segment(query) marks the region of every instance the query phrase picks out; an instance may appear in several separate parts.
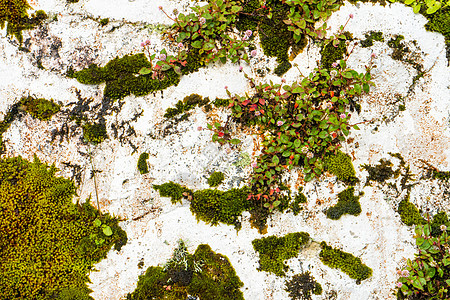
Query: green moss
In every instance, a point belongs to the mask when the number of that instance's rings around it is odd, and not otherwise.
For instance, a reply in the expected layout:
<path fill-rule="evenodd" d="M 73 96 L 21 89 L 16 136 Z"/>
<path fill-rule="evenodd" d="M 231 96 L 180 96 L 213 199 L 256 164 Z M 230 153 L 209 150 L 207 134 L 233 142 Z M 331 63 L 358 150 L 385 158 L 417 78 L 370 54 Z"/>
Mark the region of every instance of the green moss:
<path fill-rule="evenodd" d="M 379 164 L 374 166 L 369 165 L 365 164 L 361 166 L 368 171 L 369 175 L 367 179 L 366 185 L 371 181 L 375 181 L 379 183 L 383 183 L 387 180 L 394 176 L 394 171 L 392 167 L 393 165 L 391 162 L 385 159 L 380 159 Z"/>
<path fill-rule="evenodd" d="M 247 208 L 247 197 L 249 193 L 247 188 L 246 187 L 239 189 L 232 189 L 224 192 L 222 191 L 210 189 L 201 190 L 194 192 L 190 208 L 191 212 L 195 214 L 197 221 L 201 220 L 212 225 L 216 225 L 220 222 L 230 225 L 234 225 L 238 230 L 241 226 L 238 218 Z"/>
<path fill-rule="evenodd" d="M 186 248 L 177 248 L 170 262 L 163 267 L 149 267 L 144 275 L 139 277 L 137 287 L 133 293 L 127 295 L 127 300 L 169 299 L 178 300 L 187 299 L 189 294 L 203 300 L 244 300 L 243 295 L 240 289 L 243 285 L 227 257 L 213 252 L 208 245 L 200 244 L 193 255 L 189 254 Z M 178 260 L 181 263 L 173 263 Z"/>
<path fill-rule="evenodd" d="M 239 14 L 239 18 L 237 23 L 236 26 L 237 29 L 242 32 L 248 30 L 256 31 L 258 26 L 259 20 L 259 18 L 255 15 L 253 15 L 255 11 L 261 7 L 260 1 L 256 0 L 249 0 L 247 1 L 243 1 L 242 5 L 243 9 L 243 11 L 242 9 L 243 14 Z"/>
<path fill-rule="evenodd" d="M 109 22 L 109 18 L 103 18 L 102 20 L 101 18 L 99 22 L 102 27 L 107 25 Z"/>
<path fill-rule="evenodd" d="M 259 253 L 259 260 L 260 266 L 257 270 L 274 273 L 278 276 L 284 276 L 288 268 L 288 266 L 284 263 L 286 260 L 297 256 L 300 250 L 310 239 L 309 234 L 304 232 L 289 233 L 283 237 L 270 236 L 260 239 L 256 239 L 252 241 L 253 248 Z"/>
<path fill-rule="evenodd" d="M 104 258 L 113 245 L 117 249 L 127 242 L 126 234 L 118 225 L 118 220 L 108 215 L 102 215 L 87 201 L 81 205 L 72 203 L 72 198 L 75 193 L 75 186 L 70 180 L 53 176 L 58 169 L 43 164 L 36 157 L 34 162 L 29 162 L 18 157 L 0 160 L 0 236 L 0 277 L 0 298 L 9 300 L 36 299 L 52 299 L 56 295 L 60 299 L 91 299 L 86 284 L 89 280 L 87 275 L 96 263 Z M 111 230 L 107 236 L 102 228 L 94 225 L 96 218 Z"/>
<path fill-rule="evenodd" d="M 243 295 L 240 289 L 243 285 L 239 278 L 236 274 L 234 269 L 226 256 L 214 253 L 208 245 L 202 244 L 204 245 L 199 245 L 194 255 L 195 259 L 203 262 L 202 267 L 202 272 L 198 272 L 194 274 L 192 281 L 188 288 L 189 294 L 193 295 L 203 300 L 227 300 L 231 299 L 236 300 L 244 300 Z"/>
<path fill-rule="evenodd" d="M 182 203 L 181 202 L 183 197 L 187 195 L 192 193 L 192 191 L 187 188 L 180 185 L 171 181 L 170 182 L 159 185 L 153 185 L 154 189 L 159 191 L 160 195 L 163 197 L 170 197 L 171 199 L 172 204 L 176 204 L 178 202 Z"/>
<path fill-rule="evenodd" d="M 344 272 L 352 279 L 356 279 L 358 284 L 363 280 L 367 279 L 372 276 L 372 269 L 368 267 L 361 262 L 361 259 L 356 257 L 349 253 L 328 246 L 325 242 L 321 242 L 322 249 L 319 255 L 320 259 L 323 263 L 331 268 L 337 268 Z"/>
<path fill-rule="evenodd" d="M 359 181 L 355 176 L 355 170 L 351 160 L 350 156 L 340 151 L 338 151 L 336 155 L 331 155 L 326 157 L 325 162 L 326 167 L 332 174 L 336 175 L 338 179 L 348 184 L 353 185 Z"/>
<path fill-rule="evenodd" d="M 189 50 L 186 60 L 186 66 L 181 69 L 182 74 L 185 75 L 198 71 L 198 70 L 206 65 L 205 59 L 204 55 L 203 55 L 199 53 L 199 49 L 193 48 Z"/>
<path fill-rule="evenodd" d="M 224 99 L 216 98 L 213 102 L 214 106 L 219 107 L 228 107 L 229 105 L 229 99 Z"/>
<path fill-rule="evenodd" d="M 409 201 L 409 192 L 408 195 L 399 203 L 398 208 L 398 212 L 400 215 L 401 219 L 403 223 L 409 226 L 416 225 L 421 225 L 426 223 L 426 220 L 421 216 L 419 211 L 415 205 Z"/>
<path fill-rule="evenodd" d="M 298 274 L 294 275 L 291 280 L 285 282 L 286 286 L 285 290 L 289 293 L 289 297 L 293 300 L 312 300 L 311 296 L 312 294 L 316 295 L 320 295 L 322 292 L 322 288 L 320 284 L 316 282 L 314 278 L 308 271 Z"/>
<path fill-rule="evenodd" d="M 349 32 L 345 32 L 344 35 L 345 35 L 345 39 L 339 39 L 339 44 L 335 47 L 332 42 L 330 42 L 322 47 L 321 52 L 320 50 L 321 58 L 321 65 L 322 67 L 327 69 L 331 69 L 333 63 L 342 59 L 347 52 L 347 47 L 346 40 L 352 40 L 352 36 Z"/>
<path fill-rule="evenodd" d="M 60 110 L 60 106 L 52 101 L 41 98 L 37 98 L 30 96 L 26 97 L 23 97 L 20 102 L 22 108 L 35 118 L 39 119 L 43 121 L 48 120 L 56 113 Z"/>
<path fill-rule="evenodd" d="M 440 212 L 433 216 L 433 219 L 431 223 L 431 234 L 432 236 L 437 237 L 441 235 L 442 233 L 442 231 L 440 227 L 441 225 L 445 225 L 446 226 L 448 231 L 450 230 L 450 224 L 447 213 L 443 212 Z"/>
<path fill-rule="evenodd" d="M 327 210 L 327 217 L 334 220 L 338 220 L 341 216 L 345 214 L 349 214 L 357 216 L 361 213 L 361 206 L 359 200 L 360 196 L 354 196 L 354 187 L 350 187 L 343 191 L 338 194 L 338 202 L 335 206 L 331 207 Z"/>
<path fill-rule="evenodd" d="M 374 41 L 384 42 L 384 40 L 383 33 L 378 31 L 370 31 L 370 32 L 365 34 L 365 40 L 360 41 L 361 47 L 366 48 L 372 46 Z"/>
<path fill-rule="evenodd" d="M 19 107 L 21 106 L 20 102 L 17 102 L 10 107 L 6 114 L 4 118 L 0 123 L 0 154 L 4 152 L 5 148 L 2 138 L 3 133 L 7 131 L 12 122 L 21 116 Z"/>
<path fill-rule="evenodd" d="M 302 188 L 301 187 L 298 193 L 294 198 L 294 200 L 290 202 L 289 206 L 291 209 L 295 217 L 296 217 L 303 208 L 299 205 L 302 203 L 306 203 L 307 201 L 307 200 L 306 196 L 302 193 L 301 192 Z"/>
<path fill-rule="evenodd" d="M 213 172 L 208 179 L 208 185 L 211 187 L 216 187 L 222 183 L 224 179 L 224 174 L 221 172 Z"/>
<path fill-rule="evenodd" d="M 405 105 L 399 105 L 398 109 L 400 110 L 398 111 L 405 111 L 406 109 Z"/>
<path fill-rule="evenodd" d="M 149 172 L 148 170 L 148 166 L 146 161 L 149 157 L 148 153 L 145 152 L 140 155 L 138 160 L 137 167 L 140 173 L 141 174 L 145 174 Z"/>
<path fill-rule="evenodd" d="M 143 53 L 132 55 L 127 55 L 121 58 L 116 58 L 107 63 L 104 68 L 93 64 L 87 68 L 73 74 L 73 75 L 80 83 L 87 84 L 98 84 L 106 82 L 106 86 L 104 92 L 104 97 L 114 100 L 119 99 L 131 94 L 138 96 L 143 96 L 155 91 L 162 90 L 170 86 L 178 84 L 180 79 L 178 74 L 172 69 L 166 71 L 162 80 L 156 79 L 152 79 L 151 75 L 138 75 L 139 71 L 144 67 L 150 68 L 151 64 Z"/>
<path fill-rule="evenodd" d="M 94 144 L 98 144 L 102 142 L 104 140 L 108 138 L 105 124 L 101 123 L 87 123 L 83 125 L 83 137 L 85 141 Z"/>
<path fill-rule="evenodd" d="M 424 16 L 428 19 L 428 23 L 425 26 L 426 30 L 438 32 L 444 35 L 447 55 L 447 60 L 450 61 L 450 7 L 448 6 L 443 8 L 442 8 L 437 12 L 433 14 Z"/>
<path fill-rule="evenodd" d="M 207 104 L 209 102 L 209 98 L 208 97 L 204 98 L 201 96 L 197 94 L 192 94 L 188 96 L 186 96 L 181 102 L 181 100 L 176 103 L 175 108 L 168 108 L 163 116 L 168 119 L 173 118 L 183 113 L 187 113 L 189 111 L 193 109 L 197 106 L 200 107 Z"/>
<path fill-rule="evenodd" d="M 292 66 L 292 64 L 287 60 L 282 60 L 284 61 L 280 61 L 277 67 L 275 68 L 274 73 L 279 76 L 281 76 L 289 70 Z"/>
<path fill-rule="evenodd" d="M 40 24 L 48 17 L 45 12 L 41 10 L 37 11 L 29 17 L 27 12 L 31 7 L 26 0 L 0 0 L 0 28 L 3 29 L 6 22 L 6 31 L 7 35 L 12 35 L 16 37 L 20 44 L 22 44 L 23 37 L 22 36 L 22 31 L 31 29 Z"/>

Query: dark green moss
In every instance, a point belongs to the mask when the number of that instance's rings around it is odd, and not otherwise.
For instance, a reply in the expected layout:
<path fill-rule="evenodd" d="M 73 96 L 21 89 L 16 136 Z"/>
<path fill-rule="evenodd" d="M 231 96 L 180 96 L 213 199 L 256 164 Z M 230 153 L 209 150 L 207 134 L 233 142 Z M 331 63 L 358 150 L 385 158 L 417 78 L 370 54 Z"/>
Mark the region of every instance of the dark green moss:
<path fill-rule="evenodd" d="M 278 66 L 275 68 L 274 73 L 279 76 L 281 76 L 285 73 L 292 67 L 291 63 L 287 60 L 282 60 L 284 61 L 279 62 Z"/>
<path fill-rule="evenodd" d="M 60 110 L 60 106 L 52 101 L 41 98 L 37 98 L 30 96 L 26 97 L 23 97 L 20 102 L 22 108 L 32 116 L 43 121 L 48 120 L 56 113 Z"/>
<path fill-rule="evenodd" d="M 181 100 L 176 103 L 175 108 L 168 108 L 165 113 L 164 117 L 168 119 L 173 118 L 181 114 L 186 113 L 193 109 L 197 106 L 200 107 L 208 103 L 209 102 L 209 98 L 207 98 L 207 97 L 203 99 L 203 97 L 197 94 L 190 94 L 192 95 L 186 96 L 181 102 Z"/>
<path fill-rule="evenodd" d="M 224 179 L 224 174 L 221 172 L 213 172 L 208 179 L 208 185 L 211 187 L 216 187 L 222 183 Z"/>
<path fill-rule="evenodd" d="M 147 162 L 146 162 L 149 157 L 148 153 L 145 152 L 140 155 L 138 160 L 137 167 L 140 173 L 141 174 L 145 174 L 149 172 Z"/>
<path fill-rule="evenodd" d="M 103 18 L 102 20 L 101 18 L 99 22 L 102 27 L 107 25 L 109 22 L 109 18 Z"/>
<path fill-rule="evenodd" d="M 357 280 L 356 283 L 359 284 L 363 280 L 367 279 L 372 276 L 372 269 L 368 267 L 361 262 L 361 259 L 356 257 L 349 253 L 328 246 L 325 242 L 321 242 L 322 249 L 319 255 L 320 259 L 323 263 L 331 268 L 337 268 L 344 272 L 351 278 Z"/>
<path fill-rule="evenodd" d="M 295 217 L 296 217 L 303 208 L 299 205 L 302 203 L 306 203 L 307 201 L 307 200 L 306 196 L 302 193 L 301 192 L 302 188 L 301 188 L 296 196 L 295 196 L 293 201 L 291 201 L 289 205 Z"/>
<path fill-rule="evenodd" d="M 426 220 L 421 216 L 419 211 L 415 205 L 409 201 L 409 192 L 408 195 L 399 203 L 398 208 L 398 212 L 400 215 L 401 219 L 403 223 L 409 226 L 416 225 L 422 225 L 426 223 Z"/>
<path fill-rule="evenodd" d="M 21 117 L 20 108 L 21 104 L 22 103 L 18 102 L 11 106 L 7 112 L 5 117 L 4 117 L 3 121 L 0 122 L 0 154 L 4 152 L 5 145 L 4 144 L 2 138 L 3 133 L 7 131 L 13 121 Z"/>
<path fill-rule="evenodd" d="M 89 280 L 88 273 L 98 261 L 104 258 L 113 245 L 117 251 L 127 242 L 126 234 L 118 225 L 118 220 L 108 215 L 103 215 L 87 201 L 81 205 L 71 202 L 76 190 L 74 184 L 69 180 L 55 176 L 56 168 L 42 163 L 36 158 L 32 163 L 15 156 L 15 158 L 0 159 L 0 220 L 0 236 L 0 276 L 0 298 L 11 300 L 36 299 L 91 299 L 86 284 Z M 95 226 L 96 222 L 103 226 Z"/>
<path fill-rule="evenodd" d="M 437 12 L 433 14 L 423 14 L 428 19 L 428 23 L 425 26 L 426 30 L 433 31 L 443 34 L 445 38 L 445 42 L 447 59 L 450 63 L 450 7 L 449 6 L 442 8 Z"/>
<path fill-rule="evenodd" d="M 398 109 L 400 110 L 398 111 L 405 111 L 406 109 L 405 105 L 399 105 Z"/>
<path fill-rule="evenodd" d="M 149 267 L 144 275 L 139 276 L 137 287 L 133 293 L 127 295 L 127 300 L 171 299 L 182 300 L 187 299 L 189 295 L 196 297 L 203 300 L 244 300 L 243 295 L 240 289 L 243 285 L 227 257 L 213 252 L 208 245 L 200 244 L 193 256 L 186 251 L 175 250 L 173 259 L 177 255 L 187 264 L 166 264 L 164 268 L 160 267 Z M 197 268 L 193 267 L 196 263 Z"/>
<path fill-rule="evenodd" d="M 186 66 L 181 69 L 182 74 L 185 75 L 198 71 L 198 70 L 206 65 L 205 59 L 204 55 L 203 55 L 199 53 L 199 49 L 193 48 L 191 48 L 188 53 L 186 60 Z"/>
<path fill-rule="evenodd" d="M 308 271 L 298 274 L 294 275 L 291 280 L 285 282 L 286 287 L 285 289 L 289 294 L 290 299 L 295 300 L 312 300 L 311 296 L 312 294 L 316 295 L 320 295 L 322 292 L 322 288 L 320 284 L 316 282 L 314 278 Z"/>
<path fill-rule="evenodd" d="M 327 210 L 327 217 L 334 220 L 338 220 L 341 216 L 345 214 L 349 214 L 357 216 L 361 213 L 361 206 L 359 200 L 360 196 L 354 196 L 354 187 L 350 187 L 343 191 L 338 194 L 338 202 L 335 206 L 331 207 Z"/>
<path fill-rule="evenodd" d="M 396 35 L 388 41 L 388 46 L 393 49 L 393 51 L 391 55 L 393 59 L 402 61 L 404 58 L 405 53 L 411 52 L 410 51 L 410 50 L 402 41 L 404 40 L 404 36 L 400 35 Z"/>
<path fill-rule="evenodd" d="M 371 181 L 375 181 L 379 183 L 383 183 L 387 180 L 394 176 L 394 171 L 392 167 L 393 165 L 391 162 L 385 159 L 381 159 L 378 165 L 373 166 L 365 164 L 361 166 L 368 171 L 369 175 L 367 179 L 366 185 Z"/>
<path fill-rule="evenodd" d="M 204 245 L 199 245 L 194 255 L 195 259 L 203 262 L 202 267 L 202 272 L 198 272 L 194 274 L 191 284 L 188 287 L 189 294 L 193 295 L 203 300 L 244 300 L 243 295 L 240 289 L 243 285 L 239 278 L 236 274 L 234 269 L 226 256 L 214 253 L 208 245 L 202 244 Z"/>
<path fill-rule="evenodd" d="M 104 123 L 87 123 L 83 125 L 83 137 L 85 141 L 94 144 L 98 144 L 102 142 L 104 140 L 108 138 L 106 130 L 106 127 Z"/>
<path fill-rule="evenodd" d="M 450 231 L 450 224 L 447 213 L 445 212 L 440 212 L 433 216 L 433 219 L 431 223 L 431 235 L 435 237 L 437 237 L 441 235 L 442 234 L 441 225 L 445 225 L 447 227 L 447 231 Z"/>
<path fill-rule="evenodd" d="M 326 157 L 325 161 L 325 165 L 328 171 L 337 176 L 338 179 L 348 184 L 353 185 L 359 181 L 355 176 L 355 170 L 350 156 L 340 151 L 338 151 L 336 155 L 331 155 Z"/>
<path fill-rule="evenodd" d="M 187 197 L 187 195 L 192 193 L 192 191 L 187 188 L 180 185 L 171 181 L 170 182 L 159 185 L 153 185 L 154 189 L 159 191 L 160 195 L 163 197 L 170 197 L 171 199 L 172 204 L 176 204 L 177 202 L 181 202 L 181 201 L 183 197 Z"/>
<path fill-rule="evenodd" d="M 15 36 L 19 42 L 19 44 L 22 44 L 23 37 L 22 36 L 22 31 L 31 29 L 41 24 L 47 17 L 46 13 L 41 10 L 36 11 L 36 13 L 29 16 L 27 12 L 31 7 L 26 0 L 0 0 L 0 28 L 3 29 L 6 22 L 6 34 Z"/>
<path fill-rule="evenodd" d="M 286 260 L 297 256 L 301 248 L 309 242 L 310 238 L 308 233 L 303 232 L 289 233 L 283 237 L 270 236 L 259 239 L 252 240 L 253 247 L 257 253 L 258 251 L 260 267 L 257 270 L 274 273 L 278 276 L 285 276 L 285 272 L 288 270 L 288 266 L 284 263 Z"/>
<path fill-rule="evenodd" d="M 327 69 L 331 69 L 333 63 L 342 59 L 347 52 L 347 47 L 346 40 L 352 40 L 352 37 L 350 33 L 346 32 L 343 34 L 345 35 L 345 39 L 339 39 L 339 44 L 335 47 L 332 42 L 330 42 L 324 46 L 322 48 L 320 52 L 321 56 L 321 65 L 322 67 Z"/>
<path fill-rule="evenodd" d="M 213 102 L 214 106 L 219 107 L 228 107 L 229 105 L 229 99 L 224 99 L 216 98 Z"/>
<path fill-rule="evenodd" d="M 194 192 L 190 208 L 191 212 L 195 214 L 197 221 L 201 220 L 212 225 L 216 225 L 220 222 L 230 225 L 234 225 L 236 229 L 240 229 L 241 225 L 238 218 L 239 218 L 243 211 L 247 210 L 248 202 L 247 204 L 248 189 L 245 187 L 240 189 L 232 189 L 224 192 L 222 191 L 210 189 L 201 190 Z"/>
<path fill-rule="evenodd" d="M 242 2 L 243 11 L 242 9 L 243 14 L 239 14 L 239 18 L 236 27 L 239 31 L 243 32 L 247 30 L 249 30 L 256 31 L 258 26 L 259 20 L 258 16 L 254 13 L 261 8 L 261 3 L 257 0 L 246 0 Z"/>
<path fill-rule="evenodd" d="M 373 41 L 385 42 L 384 41 L 383 33 L 378 31 L 370 31 L 370 32 L 365 34 L 365 40 L 362 40 L 360 43 L 363 48 L 369 47 L 373 45 Z"/>
<path fill-rule="evenodd" d="M 95 64 L 91 65 L 87 68 L 75 73 L 74 76 L 80 83 L 87 84 L 98 84 L 106 82 L 106 86 L 104 92 L 104 97 L 114 100 L 119 99 L 131 94 L 138 96 L 143 96 L 155 91 L 162 90 L 170 86 L 179 84 L 180 77 L 172 68 L 163 73 L 163 79 L 152 79 L 151 74 L 147 75 L 142 75 L 136 76 L 143 67 L 150 68 L 151 64 L 143 53 L 133 55 L 127 55 L 121 58 L 116 58 L 107 63 L 104 67 L 99 67 Z"/>

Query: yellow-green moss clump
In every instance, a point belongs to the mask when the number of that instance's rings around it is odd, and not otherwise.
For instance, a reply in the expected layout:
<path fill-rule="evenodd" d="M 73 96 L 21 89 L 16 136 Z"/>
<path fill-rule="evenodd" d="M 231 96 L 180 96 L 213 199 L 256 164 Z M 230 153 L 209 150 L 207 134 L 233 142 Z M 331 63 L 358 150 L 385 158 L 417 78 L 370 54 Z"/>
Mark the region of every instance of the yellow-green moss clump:
<path fill-rule="evenodd" d="M 288 266 L 284 263 L 286 260 L 297 256 L 300 250 L 305 244 L 309 242 L 310 238 L 309 234 L 304 232 L 289 233 L 283 237 L 270 236 L 260 239 L 256 239 L 252 241 L 253 248 L 259 253 L 259 260 L 260 266 L 257 270 L 274 273 L 278 276 L 284 276 L 288 268 Z"/>
<path fill-rule="evenodd" d="M 450 61 L 450 6 L 445 6 L 447 7 L 442 8 L 437 12 L 433 14 L 424 16 L 428 19 L 428 23 L 424 26 L 428 30 L 438 32 L 444 35 L 447 55 L 447 60 Z"/>
<path fill-rule="evenodd" d="M 247 187 L 239 189 L 231 189 L 227 191 L 222 191 L 210 189 L 200 190 L 193 193 L 190 209 L 193 214 L 195 214 L 197 221 L 201 220 L 212 225 L 216 225 L 220 222 L 230 225 L 234 225 L 236 229 L 241 229 L 241 224 L 238 218 L 248 207 L 247 197 L 249 193 Z"/>
<path fill-rule="evenodd" d="M 44 11 L 40 10 L 37 11 L 29 17 L 27 12 L 31 7 L 26 0 L 0 0 L 0 28 L 3 29 L 6 22 L 7 34 L 10 35 L 14 35 L 21 44 L 23 39 L 22 35 L 22 31 L 31 29 L 37 25 L 41 24 L 47 17 Z"/>
<path fill-rule="evenodd" d="M 108 137 L 106 131 L 106 127 L 104 123 L 87 123 L 83 125 L 83 136 L 85 141 L 94 144 L 98 144 L 100 143 Z"/>
<path fill-rule="evenodd" d="M 16 300 L 31 299 L 90 299 L 88 287 L 84 284 L 90 280 L 87 275 L 95 263 L 104 258 L 113 245 L 117 251 L 127 242 L 126 234 L 118 225 L 118 220 L 108 215 L 102 215 L 87 201 L 81 205 L 72 203 L 72 197 L 75 193 L 75 187 L 70 180 L 54 176 L 56 169 L 40 162 L 37 158 L 32 163 L 15 156 L 15 158 L 0 159 L 0 237 L 0 295 L 0 299 Z"/>
<path fill-rule="evenodd" d="M 104 92 L 104 97 L 114 100 L 119 99 L 131 94 L 138 96 L 143 96 L 155 91 L 162 90 L 172 85 L 177 85 L 180 79 L 178 74 L 172 68 L 164 72 L 164 76 L 163 80 L 153 79 L 151 74 L 145 75 L 138 75 L 140 70 L 144 67 L 151 68 L 151 64 L 143 52 L 135 55 L 127 55 L 121 58 L 116 58 L 107 63 L 104 67 L 99 67 L 94 64 L 83 70 L 76 72 L 72 75 L 81 83 L 86 84 L 98 84 L 106 82 L 106 86 Z"/>
<path fill-rule="evenodd" d="M 325 161 L 325 165 L 328 171 L 337 176 L 338 179 L 348 184 L 352 185 L 359 181 L 355 176 L 355 170 L 351 160 L 350 156 L 340 151 L 338 151 L 336 155 L 331 155 L 326 157 Z"/>
<path fill-rule="evenodd" d="M 140 173 L 141 174 L 145 174 L 149 172 L 148 170 L 148 166 L 146 161 L 149 157 L 148 153 L 145 152 L 140 155 L 138 160 L 137 167 Z"/>
<path fill-rule="evenodd" d="M 60 106 L 52 101 L 41 98 L 37 98 L 30 96 L 24 97 L 20 100 L 21 108 L 28 112 L 32 117 L 39 119 L 43 121 L 49 120 L 52 116 L 60 110 Z"/>
<path fill-rule="evenodd" d="M 331 69 L 333 63 L 342 59 L 347 52 L 347 47 L 346 40 L 352 40 L 352 36 L 349 32 L 344 32 L 344 37 L 346 38 L 338 39 L 339 43 L 336 47 L 333 44 L 333 42 L 329 42 L 329 43 L 323 46 L 320 52 L 321 56 L 321 65 L 322 67 L 327 69 Z"/>
<path fill-rule="evenodd" d="M 216 187 L 220 185 L 223 182 L 224 178 L 224 174 L 221 172 L 213 172 L 208 179 L 208 185 L 211 187 Z"/>
<path fill-rule="evenodd" d="M 172 204 L 176 204 L 177 202 L 181 202 L 184 197 L 186 197 L 192 193 L 192 191 L 187 188 L 180 185 L 171 181 L 160 185 L 153 185 L 154 189 L 159 191 L 160 195 L 163 197 L 170 197 L 171 199 Z"/>
<path fill-rule="evenodd" d="M 331 268 L 336 268 L 340 269 L 345 273 L 352 279 L 356 279 L 358 284 L 363 280 L 367 279 L 372 276 L 372 269 L 368 267 L 361 262 L 361 259 L 356 257 L 349 253 L 344 252 L 338 249 L 335 249 L 327 245 L 326 242 L 321 242 L 322 249 L 319 255 L 322 262 Z"/>
<path fill-rule="evenodd" d="M 350 187 L 343 191 L 338 194 L 338 202 L 335 206 L 331 207 L 327 210 L 327 217 L 334 220 L 338 220 L 341 216 L 345 214 L 349 214 L 357 216 L 361 213 L 361 206 L 359 200 L 360 196 L 354 196 L 354 187 Z"/>
<path fill-rule="evenodd" d="M 188 294 L 202 300 L 244 300 L 243 295 L 240 289 L 243 285 L 227 257 L 216 253 L 211 250 L 210 246 L 203 244 L 199 245 L 193 256 L 188 253 L 184 243 L 180 243 L 171 260 L 163 267 L 149 267 L 144 275 L 140 276 L 137 287 L 133 293 L 127 295 L 127 300 L 169 299 L 180 300 L 189 299 Z"/>
<path fill-rule="evenodd" d="M 409 201 L 410 196 L 408 191 L 408 195 L 399 203 L 398 208 L 398 212 L 400 215 L 402 222 L 409 226 L 416 225 L 421 225 L 426 224 L 426 220 L 422 217 L 419 211 L 415 205 Z"/>

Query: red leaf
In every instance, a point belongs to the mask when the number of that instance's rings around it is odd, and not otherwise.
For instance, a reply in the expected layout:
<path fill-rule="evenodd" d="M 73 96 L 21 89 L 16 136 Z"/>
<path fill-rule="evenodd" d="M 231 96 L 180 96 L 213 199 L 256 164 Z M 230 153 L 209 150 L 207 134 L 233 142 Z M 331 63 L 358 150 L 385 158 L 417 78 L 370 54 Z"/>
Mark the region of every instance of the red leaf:
<path fill-rule="evenodd" d="M 331 98 L 332 97 L 334 97 L 334 91 L 330 91 Z"/>
<path fill-rule="evenodd" d="M 183 66 L 186 66 L 187 62 L 188 61 L 183 61 L 179 63 Z"/>
<path fill-rule="evenodd" d="M 250 103 L 250 101 L 248 100 L 246 100 L 242 102 L 242 105 L 246 106 L 246 105 Z"/>
<path fill-rule="evenodd" d="M 266 113 L 265 112 L 264 109 L 261 109 L 260 112 L 262 114 Z"/>
<path fill-rule="evenodd" d="M 265 100 L 260 98 L 259 101 L 260 104 L 263 105 L 265 104 Z"/>
<path fill-rule="evenodd" d="M 223 132 L 219 132 L 218 135 L 219 137 L 223 137 L 224 135 L 224 133 Z"/>
<path fill-rule="evenodd" d="M 298 103 L 295 103 L 294 108 L 296 108 L 300 105 Z"/>

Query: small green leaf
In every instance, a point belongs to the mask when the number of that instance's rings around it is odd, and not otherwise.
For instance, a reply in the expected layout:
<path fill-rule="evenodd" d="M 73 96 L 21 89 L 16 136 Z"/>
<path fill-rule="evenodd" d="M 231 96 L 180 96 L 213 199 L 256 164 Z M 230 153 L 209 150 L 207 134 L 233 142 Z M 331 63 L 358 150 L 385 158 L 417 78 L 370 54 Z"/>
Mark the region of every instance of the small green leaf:
<path fill-rule="evenodd" d="M 95 219 L 93 223 L 96 227 L 100 227 L 101 223 L 102 222 L 98 219 Z"/>
<path fill-rule="evenodd" d="M 201 48 L 202 46 L 202 42 L 198 40 L 196 41 L 195 41 L 192 43 L 191 44 L 192 47 L 197 48 Z"/>
<path fill-rule="evenodd" d="M 106 226 L 102 228 L 103 233 L 107 236 L 111 236 L 113 233 L 111 228 L 110 227 L 106 225 Z"/>
<path fill-rule="evenodd" d="M 406 0 L 405 3 L 407 5 L 413 4 L 412 3 L 416 0 Z"/>
<path fill-rule="evenodd" d="M 241 141 L 238 139 L 231 139 L 230 142 L 231 144 L 235 144 L 235 145 L 240 143 Z"/>
<path fill-rule="evenodd" d="M 278 156 L 274 155 L 272 159 L 272 162 L 276 164 L 277 166 L 279 164 L 279 160 Z"/>
<path fill-rule="evenodd" d="M 140 75 L 146 75 L 151 73 L 152 71 L 152 69 L 150 68 L 144 67 L 140 69 L 139 72 Z"/>
<path fill-rule="evenodd" d="M 418 5 L 414 5 L 413 8 L 413 12 L 417 14 L 418 13 L 420 12 L 421 4 L 416 4 Z"/>

